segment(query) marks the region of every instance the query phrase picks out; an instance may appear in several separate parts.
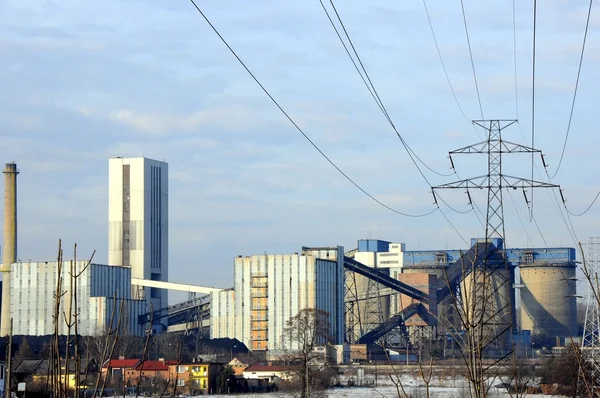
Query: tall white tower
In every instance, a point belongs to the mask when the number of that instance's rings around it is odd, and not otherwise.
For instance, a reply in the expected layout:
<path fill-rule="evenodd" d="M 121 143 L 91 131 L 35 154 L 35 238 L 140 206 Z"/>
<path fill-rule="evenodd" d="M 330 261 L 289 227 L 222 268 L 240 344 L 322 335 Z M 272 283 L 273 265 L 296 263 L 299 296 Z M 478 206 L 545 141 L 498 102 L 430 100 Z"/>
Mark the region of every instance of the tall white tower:
<path fill-rule="evenodd" d="M 109 238 L 108 257 L 109 265 L 129 266 L 132 270 L 132 278 L 161 281 L 168 281 L 168 163 L 140 157 L 138 158 L 109 158 Z M 133 298 L 145 298 L 150 309 L 157 310 L 168 305 L 167 290 L 134 286 Z"/>

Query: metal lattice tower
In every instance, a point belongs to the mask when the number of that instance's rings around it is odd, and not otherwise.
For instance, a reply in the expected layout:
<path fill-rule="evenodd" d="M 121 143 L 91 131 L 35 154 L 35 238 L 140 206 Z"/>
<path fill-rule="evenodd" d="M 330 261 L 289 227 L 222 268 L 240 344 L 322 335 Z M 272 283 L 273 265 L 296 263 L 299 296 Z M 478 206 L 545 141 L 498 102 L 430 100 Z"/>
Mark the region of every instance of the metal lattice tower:
<path fill-rule="evenodd" d="M 461 180 L 433 187 L 434 200 L 437 204 L 436 190 L 447 189 L 465 189 L 471 203 L 469 189 L 487 189 L 487 207 L 485 237 L 489 243 L 494 238 L 500 238 L 503 245 L 505 234 L 502 189 L 522 189 L 524 193 L 526 188 L 558 188 L 558 185 L 503 174 L 502 165 L 503 155 L 519 153 L 534 154 L 538 152 L 541 156 L 541 151 L 533 148 L 507 141 L 502 139 L 502 130 L 517 122 L 516 120 L 476 120 L 472 122 L 486 131 L 487 140 L 449 152 L 450 160 L 453 168 L 452 154 L 487 154 L 488 168 L 486 175 Z M 507 333 L 514 325 L 514 317 L 511 310 L 515 300 L 511 280 L 512 269 L 509 268 L 504 255 L 493 259 L 487 259 L 465 279 L 460 299 L 464 303 L 469 303 L 469 310 L 472 319 L 479 319 L 479 326 L 484 328 L 482 345 L 486 346 L 490 343 L 499 344 L 507 344 Z"/>
<path fill-rule="evenodd" d="M 380 292 L 380 288 L 379 283 L 369 278 L 367 284 L 365 312 L 365 316 L 362 321 L 363 321 L 364 333 L 368 332 L 376 328 L 384 322 L 383 307 L 381 302 L 382 298 Z"/>
<path fill-rule="evenodd" d="M 351 271 L 345 271 L 345 312 L 346 334 L 345 340 L 349 343 L 356 343 L 360 337 L 364 334 L 364 330 L 362 324 L 357 284 L 356 279 L 357 277 L 355 273 Z"/>
<path fill-rule="evenodd" d="M 586 313 L 582 341 L 582 352 L 590 366 L 588 368 L 592 380 L 597 381 L 600 377 L 600 321 L 599 294 L 598 289 L 599 283 L 600 261 L 600 237 L 592 237 L 588 239 L 587 248 L 587 254 L 585 264 L 589 278 L 588 283 L 588 292 Z"/>

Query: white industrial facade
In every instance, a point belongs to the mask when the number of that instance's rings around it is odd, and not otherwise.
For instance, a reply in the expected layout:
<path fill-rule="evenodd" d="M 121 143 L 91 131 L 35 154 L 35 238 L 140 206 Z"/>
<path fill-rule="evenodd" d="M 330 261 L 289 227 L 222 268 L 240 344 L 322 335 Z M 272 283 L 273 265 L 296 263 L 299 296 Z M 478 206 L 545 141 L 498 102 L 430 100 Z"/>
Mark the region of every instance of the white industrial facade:
<path fill-rule="evenodd" d="M 95 264 L 88 265 L 87 261 L 63 262 L 60 274 L 62 280 L 60 305 L 59 334 L 66 335 L 69 328 L 62 313 L 69 314 L 69 304 L 72 304 L 72 311 L 78 313 L 78 333 L 82 335 L 96 335 L 109 329 L 111 323 L 115 327 L 120 316 L 122 328 L 129 333 L 139 335 L 143 334 L 143 327 L 138 324 L 138 316 L 147 311 L 145 301 L 131 299 L 131 269 L 127 267 L 117 267 Z M 57 262 L 22 262 L 11 264 L 11 316 L 13 320 L 13 334 L 37 336 L 54 334 L 55 297 L 59 278 L 59 267 Z M 79 276 L 74 283 L 71 277 L 74 274 Z M 76 282 L 76 289 L 72 288 Z"/>
<path fill-rule="evenodd" d="M 220 337 L 235 337 L 235 306 L 234 308 L 235 292 L 232 288 L 211 293 L 210 322 L 210 328 L 211 338 Z"/>
<path fill-rule="evenodd" d="M 304 248 L 302 254 L 272 255 L 260 255 L 234 258 L 234 291 L 211 292 L 211 338 L 225 337 L 236 338 L 252 350 L 272 350 L 297 349 L 297 343 L 284 340 L 284 330 L 287 321 L 303 309 L 314 308 L 326 311 L 330 314 L 332 344 L 339 344 L 343 342 L 344 325 L 344 286 L 343 247 L 313 249 Z"/>
<path fill-rule="evenodd" d="M 168 163 L 141 157 L 139 158 L 113 158 L 109 160 L 109 238 L 108 257 L 109 265 L 130 267 L 132 278 L 159 281 L 168 281 Z M 145 298 L 149 308 L 157 310 L 168 306 L 168 290 L 134 285 L 134 298 Z"/>
<path fill-rule="evenodd" d="M 377 299 L 377 291 L 373 292 L 368 292 L 370 281 L 368 278 L 360 275 L 353 275 L 354 289 L 353 293 L 363 300 L 357 302 L 353 309 L 352 316 L 357 319 L 361 319 L 364 325 L 354 322 L 353 329 L 349 332 L 358 337 L 363 333 L 377 326 L 368 321 L 375 319 L 370 312 L 377 309 L 381 308 L 383 320 L 386 320 L 395 313 L 394 309 L 398 307 L 399 295 L 384 289 L 376 285 L 376 281 L 370 284 L 378 287 L 381 297 Z M 358 245 L 363 251 L 359 250 L 353 253 L 355 260 L 367 266 L 378 269 L 396 280 L 402 272 L 404 258 L 405 244 L 380 241 L 385 244 L 385 251 L 370 251 L 373 250 L 382 250 L 382 247 L 376 248 L 373 246 L 365 246 L 359 241 Z"/>

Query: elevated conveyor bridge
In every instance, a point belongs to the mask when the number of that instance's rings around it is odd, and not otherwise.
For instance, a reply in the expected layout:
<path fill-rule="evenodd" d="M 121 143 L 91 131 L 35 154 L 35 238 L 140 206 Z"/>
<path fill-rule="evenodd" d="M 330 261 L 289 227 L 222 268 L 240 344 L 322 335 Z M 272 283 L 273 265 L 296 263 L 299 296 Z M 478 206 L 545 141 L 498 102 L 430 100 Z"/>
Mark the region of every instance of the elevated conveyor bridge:
<path fill-rule="evenodd" d="M 394 315 L 374 329 L 369 331 L 359 338 L 358 343 L 370 344 L 377 341 L 395 328 L 400 328 L 404 335 L 408 338 L 405 325 L 406 320 L 420 311 L 427 311 L 422 303 L 427 303 L 430 299 L 429 295 L 416 288 L 391 277 L 374 268 L 365 265 L 345 255 L 344 260 L 344 266 L 346 270 L 353 272 L 375 281 L 384 286 L 421 302 L 411 304 L 399 313 Z M 474 267 L 480 266 L 498 250 L 492 242 L 477 242 L 456 261 L 448 266 L 446 277 L 439 280 L 435 300 L 439 303 L 449 296 L 451 292 L 456 292 L 459 284 L 471 273 Z"/>

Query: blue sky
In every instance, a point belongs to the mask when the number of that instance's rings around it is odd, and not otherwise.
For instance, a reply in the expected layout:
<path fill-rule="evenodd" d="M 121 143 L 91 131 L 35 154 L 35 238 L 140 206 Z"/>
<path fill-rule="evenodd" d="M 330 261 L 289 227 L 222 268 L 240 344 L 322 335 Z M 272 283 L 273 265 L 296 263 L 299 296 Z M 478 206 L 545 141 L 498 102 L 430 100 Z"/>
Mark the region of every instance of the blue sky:
<path fill-rule="evenodd" d="M 19 163 L 19 258 L 43 260 L 54 258 L 59 237 L 68 246 L 78 242 L 80 257 L 98 249 L 97 262 L 107 261 L 107 173 L 109 156 L 145 156 L 170 162 L 170 280 L 223 287 L 231 285 L 233 256 L 298 251 L 302 245 L 342 245 L 353 248 L 357 239 L 368 237 L 404 242 L 409 250 L 467 247 L 439 212 L 424 218 L 404 218 L 376 205 L 350 184 L 313 149 L 264 95 L 187 1 L 5 1 L 0 4 L 0 160 Z M 431 192 L 355 72 L 317 0 L 301 2 L 200 1 L 199 5 L 271 93 L 324 152 L 361 186 L 389 206 L 408 213 L 424 213 L 433 209 Z M 433 169 L 449 173 L 448 151 L 480 141 L 476 132 L 457 107 L 444 77 L 422 2 L 346 1 L 336 5 L 397 128 L 412 148 Z M 518 109 L 516 105 L 511 1 L 464 2 L 485 118 L 519 118 L 519 124 L 503 132 L 506 140 L 530 144 L 532 5 L 516 1 Z M 539 3 L 535 146 L 544 151 L 551 175 L 557 166 L 566 130 L 588 5 L 586 1 L 548 1 Z M 592 16 L 574 118 L 563 166 L 553 183 L 562 185 L 571 212 L 582 212 L 598 191 L 596 114 L 600 71 L 600 13 L 596 8 Z M 441 51 L 460 104 L 469 120 L 480 116 L 460 7 L 458 2 L 431 1 L 427 2 Z M 522 192 L 505 195 L 507 244 L 512 247 L 574 245 L 552 194 L 538 191 L 535 195 L 535 216 L 545 238 L 527 218 Z M 484 234 L 474 213 L 458 214 L 442 205 L 442 209 L 465 239 Z M 598 234 L 600 204 L 573 222 L 579 241 Z M 454 158 L 460 177 L 485 175 L 485 158 Z M 517 156 L 506 163 L 506 173 L 530 176 L 529 157 Z M 458 210 L 469 210 L 465 193 L 458 191 L 442 192 L 443 199 Z M 441 177 L 424 170 L 432 186 L 452 181 L 458 176 Z M 473 193 L 474 202 L 485 212 L 485 194 Z M 535 178 L 546 178 L 539 162 Z"/>

